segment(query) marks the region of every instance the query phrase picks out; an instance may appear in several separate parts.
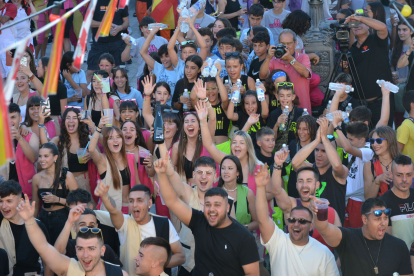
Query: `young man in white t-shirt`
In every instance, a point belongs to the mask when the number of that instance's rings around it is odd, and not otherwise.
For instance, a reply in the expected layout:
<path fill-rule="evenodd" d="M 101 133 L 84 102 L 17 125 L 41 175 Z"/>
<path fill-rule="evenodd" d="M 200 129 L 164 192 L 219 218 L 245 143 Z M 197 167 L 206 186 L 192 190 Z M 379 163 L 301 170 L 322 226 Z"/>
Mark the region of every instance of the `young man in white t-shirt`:
<path fill-rule="evenodd" d="M 300 275 L 319 276 L 323 275 L 330 276 L 339 276 L 339 273 L 334 256 L 328 248 L 313 238 L 308 235 L 313 226 L 313 215 L 309 209 L 303 206 L 298 206 L 293 208 L 290 213 L 290 217 L 287 218 L 289 233 L 287 234 L 277 227 L 275 223 L 269 215 L 269 209 L 266 197 L 266 186 L 270 181 L 270 176 L 267 167 L 261 165 L 255 177 L 256 187 L 256 209 L 261 235 L 261 243 L 265 246 L 269 253 L 272 276 L 281 275 Z M 283 166 L 274 166 L 273 170 L 281 170 Z"/>
<path fill-rule="evenodd" d="M 122 52 L 121 57 L 122 62 L 126 62 L 132 58 L 137 58 L 137 74 L 136 76 L 138 80 L 143 74 L 143 70 L 145 63 L 143 58 L 140 53 L 140 49 L 142 49 L 146 39 L 147 39 L 151 31 L 148 29 L 148 25 L 152 23 L 157 23 L 152 17 L 145 16 L 142 20 L 139 27 L 143 36 L 135 40 L 135 44 L 130 43 L 131 38 L 128 36 L 123 39 L 126 44 L 125 50 Z M 147 54 L 150 54 L 152 52 L 158 52 L 159 47 L 169 42 L 165 38 L 155 35 L 154 35 L 151 41 L 149 46 L 147 48 Z"/>
<path fill-rule="evenodd" d="M 372 159 L 373 155 L 373 152 L 366 140 L 369 133 L 369 127 L 363 122 L 356 122 L 348 124 L 346 128 L 347 137 L 346 138 L 341 127 L 343 119 L 342 116 L 342 111 L 334 111 L 334 118 L 332 123 L 338 137 L 336 140 L 337 142 L 337 146 L 343 148 L 344 152 L 348 153 L 348 162 L 349 173 L 347 179 L 346 195 L 347 205 L 346 209 L 344 227 L 349 228 L 349 227 L 356 228 L 362 227 L 363 224 L 360 211 L 362 205 L 365 200 L 364 195 L 364 181 L 363 172 L 364 164 Z"/>

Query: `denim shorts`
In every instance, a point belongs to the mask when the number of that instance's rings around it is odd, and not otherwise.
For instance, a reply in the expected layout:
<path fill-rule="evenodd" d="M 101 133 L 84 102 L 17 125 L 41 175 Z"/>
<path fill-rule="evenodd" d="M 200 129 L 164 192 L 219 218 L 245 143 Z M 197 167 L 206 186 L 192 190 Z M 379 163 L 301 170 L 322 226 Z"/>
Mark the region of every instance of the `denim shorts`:
<path fill-rule="evenodd" d="M 69 211 L 67 207 L 54 211 L 47 211 L 43 208 L 42 208 L 38 217 L 38 218 L 45 226 L 48 231 L 50 240 L 50 244 L 54 245 L 55 242 L 63 229 L 66 222 L 68 218 Z"/>

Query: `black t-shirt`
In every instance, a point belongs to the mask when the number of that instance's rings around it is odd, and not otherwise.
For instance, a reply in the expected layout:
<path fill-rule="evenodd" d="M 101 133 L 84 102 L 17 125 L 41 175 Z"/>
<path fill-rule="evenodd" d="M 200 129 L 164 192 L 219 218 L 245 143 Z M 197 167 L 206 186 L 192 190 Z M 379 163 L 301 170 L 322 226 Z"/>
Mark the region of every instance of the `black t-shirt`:
<path fill-rule="evenodd" d="M 344 228 L 340 227 L 342 234 L 342 239 L 339 245 L 335 249 L 340 257 L 342 274 L 344 276 L 388 276 L 393 275 L 394 272 L 398 272 L 401 275 L 408 275 L 413 273 L 411 266 L 410 258 L 407 246 L 403 241 L 386 233 L 382 241 L 376 240 L 369 240 L 364 237 L 362 233 L 362 228 Z M 374 267 L 378 267 L 378 274 L 375 274 Z M 378 263 L 375 265 L 372 260 L 376 261 L 378 255 Z M 372 257 L 371 260 L 370 253 Z"/>
<path fill-rule="evenodd" d="M 259 58 L 257 58 L 252 61 L 249 69 L 248 76 L 249 77 L 253 78 L 253 79 L 256 83 L 256 79 L 260 79 L 262 82 L 263 80 L 259 78 L 260 68 L 265 59 L 264 59 L 260 61 Z"/>
<path fill-rule="evenodd" d="M 288 195 L 291 197 L 296 198 L 300 198 L 299 192 L 297 190 L 296 185 L 297 179 L 297 175 L 296 171 L 293 170 L 292 166 L 290 166 L 290 173 L 288 183 Z M 294 140 L 289 143 L 288 148 L 289 146 L 290 156 L 291 160 L 292 160 L 298 151 L 302 148 L 300 144 L 301 143 L 296 140 Z M 306 159 L 307 162 L 311 163 L 315 163 L 315 158 L 314 151 L 312 151 L 312 152 Z"/>
<path fill-rule="evenodd" d="M 228 136 L 228 135 L 230 128 L 230 123 L 231 123 L 224 111 L 222 107 L 222 103 L 220 102 L 216 105 L 212 105 L 212 108 L 214 108 L 216 115 L 216 125 L 215 136 Z"/>
<path fill-rule="evenodd" d="M 385 202 L 387 207 L 392 209 L 391 215 L 389 218 L 389 226 L 392 226 L 392 217 L 398 217 L 398 220 L 402 222 L 402 220 L 407 221 L 407 226 L 412 224 L 408 222 L 413 220 L 411 214 L 414 214 L 414 210 L 411 207 L 414 201 L 414 189 L 410 188 L 410 196 L 405 199 L 397 197 L 391 190 L 386 191 L 380 198 Z"/>
<path fill-rule="evenodd" d="M 355 63 L 356 70 L 366 99 L 382 96 L 381 88 L 376 84 L 377 79 L 392 82 L 391 69 L 389 63 L 389 54 L 388 37 L 384 39 L 380 39 L 377 34 L 370 34 L 359 49 L 356 42 L 353 44 L 350 50 L 353 59 L 353 63 Z M 353 86 L 355 89 L 352 95 L 357 99 L 365 99 L 360 89 L 359 83 L 353 78 Z M 354 70 L 353 66 L 351 60 L 351 70 Z"/>
<path fill-rule="evenodd" d="M 259 3 L 265 8 L 269 10 L 273 9 L 273 6 L 272 1 L 268 0 L 259 0 Z"/>
<path fill-rule="evenodd" d="M 256 134 L 258 130 L 259 130 L 266 125 L 261 115 L 259 118 L 259 121 L 255 124 L 251 125 L 251 126 L 247 131 L 251 138 L 255 149 L 260 149 L 260 148 L 257 144 Z M 244 111 L 240 110 L 238 112 L 237 110 L 238 118 L 238 125 L 240 130 L 242 130 L 244 126 L 247 122 L 249 118 L 249 114 L 248 116 Z"/>
<path fill-rule="evenodd" d="M 40 263 L 38 263 L 39 255 L 31 243 L 27 234 L 26 230 L 25 225 L 17 225 L 10 222 L 10 227 L 15 241 L 16 263 L 14 267 L 13 274 L 15 276 L 24 276 L 25 273 L 30 272 L 34 272 L 36 271 L 39 275 L 41 270 Z M 47 241 L 50 243 L 49 235 L 46 228 L 43 223 L 38 220 L 36 221 L 46 237 Z M 3 216 L 0 212 L 0 227 L 3 219 Z"/>
<path fill-rule="evenodd" d="M 333 171 L 332 166 L 324 173 L 326 174 L 320 175 L 319 179 L 320 183 L 320 188 L 316 192 L 319 197 L 322 198 L 328 199 L 330 203 L 330 207 L 334 208 L 337 212 L 343 226 L 345 215 L 345 203 L 346 185 L 347 184 L 343 185 L 337 182 L 333 175 Z M 315 163 L 313 167 L 316 167 Z"/>
<path fill-rule="evenodd" d="M 289 129 L 287 145 L 292 141 L 296 139 L 296 135 L 297 129 L 296 122 L 301 115 L 302 117 L 303 109 L 301 108 L 297 108 L 299 107 L 294 106 L 288 117 L 288 121 Z M 283 111 L 280 106 L 271 112 L 269 117 L 268 118 L 267 123 L 267 127 L 273 129 L 276 124 L 278 119 L 280 115 L 282 115 Z M 277 141 L 279 141 L 282 137 L 283 132 L 278 129 L 277 132 Z M 293 111 L 294 111 L 293 120 L 289 120 L 291 116 Z"/>
<path fill-rule="evenodd" d="M 99 222 L 99 219 L 98 221 L 98 229 L 99 227 L 102 231 L 102 234 L 105 244 L 110 246 L 110 247 L 114 252 L 117 255 L 115 256 L 120 256 L 120 248 L 119 250 L 120 244 L 118 234 L 115 229 L 116 228 L 106 225 L 105 225 Z"/>
<path fill-rule="evenodd" d="M 194 82 L 192 83 L 188 83 L 187 87 L 184 87 L 184 79 L 181 79 L 177 81 L 174 92 L 172 100 L 172 103 L 179 103 L 180 99 L 184 92 L 184 89 L 188 89 L 188 92 L 191 93 L 191 91 L 195 84 Z M 183 112 L 183 104 L 180 109 L 181 112 Z M 193 111 L 195 110 L 194 108 L 189 111 Z"/>
<path fill-rule="evenodd" d="M 5 276 L 9 274 L 9 264 L 7 252 L 4 249 L 0 248 L 0 276 Z"/>
<path fill-rule="evenodd" d="M 192 275 L 202 276 L 206 276 L 212 273 L 216 276 L 245 275 L 242 266 L 259 261 L 259 257 L 257 247 L 254 236 L 241 224 L 231 217 L 232 224 L 224 228 L 215 228 L 210 226 L 202 211 L 192 209 L 192 217 L 189 226 L 194 236 L 195 244 L 195 265 Z"/>
<path fill-rule="evenodd" d="M 242 86 L 244 87 L 247 92 L 248 88 L 248 76 L 244 75 L 241 75 L 240 81 L 242 82 Z M 230 85 L 232 86 L 235 83 L 232 83 L 230 78 L 228 77 L 230 76 L 225 76 L 223 79 L 223 85 L 225 82 L 225 80 L 228 80 Z"/>
<path fill-rule="evenodd" d="M 406 91 L 414 90 L 414 68 L 413 71 L 412 69 L 409 77 L 408 75 L 408 82 L 406 87 Z M 413 62 L 414 56 L 414 52 L 411 52 L 410 56 L 408 58 L 409 63 L 409 67 L 407 68 L 410 68 Z"/>
<path fill-rule="evenodd" d="M 19 182 L 19 180 L 16 168 L 15 160 L 11 160 L 9 164 L 9 175 L 8 180 L 13 180 L 17 182 Z M 13 141 L 14 145 L 14 149 L 16 150 L 18 143 L 18 141 L 14 139 Z"/>
<path fill-rule="evenodd" d="M 272 153 L 271 157 L 268 157 L 262 154 L 260 148 L 255 150 L 256 158 L 264 164 L 267 163 L 268 167 L 269 170 L 270 168 L 270 174 L 274 173 L 273 172 L 274 158 L 274 153 Z"/>
<path fill-rule="evenodd" d="M 280 103 L 277 99 L 275 95 L 273 93 L 269 93 L 271 94 L 268 94 L 269 98 L 269 114 L 273 111 L 277 109 L 280 105 Z"/>
<path fill-rule="evenodd" d="M 117 255 L 111 247 L 107 244 L 105 244 L 106 249 L 105 250 L 104 257 L 103 255 L 102 260 L 113 264 L 118 265 L 122 268 L 122 264 L 119 259 Z M 77 260 L 76 251 L 76 239 L 69 239 L 66 248 L 66 253 L 65 255 L 71 258 L 76 258 Z"/>
<path fill-rule="evenodd" d="M 97 0 L 95 11 L 93 15 L 93 20 L 96 21 L 101 22 L 104 16 L 110 2 L 110 0 Z M 128 12 L 128 6 L 127 6 L 123 9 L 116 9 L 112 23 L 113 24 L 118 25 L 122 25 L 123 23 L 123 18 L 128 17 L 129 13 Z M 110 35 L 107 37 L 99 37 L 98 42 L 101 43 L 105 43 L 117 41 L 122 40 L 121 33 L 126 31 L 121 31 L 115 36 Z M 98 28 L 92 28 L 92 34 L 94 38 L 98 30 Z M 119 7 L 119 2 L 118 5 Z"/>

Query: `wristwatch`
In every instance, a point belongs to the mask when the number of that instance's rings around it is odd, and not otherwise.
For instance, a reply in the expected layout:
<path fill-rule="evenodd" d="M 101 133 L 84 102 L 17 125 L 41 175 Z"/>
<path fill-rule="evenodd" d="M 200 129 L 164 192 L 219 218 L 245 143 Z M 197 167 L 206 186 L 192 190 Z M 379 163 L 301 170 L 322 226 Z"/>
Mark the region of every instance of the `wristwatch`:
<path fill-rule="evenodd" d="M 295 58 L 289 63 L 293 66 L 295 64 L 296 60 Z"/>
<path fill-rule="evenodd" d="M 337 130 L 341 130 L 342 132 L 342 128 L 341 125 L 338 125 L 338 126 L 334 128 L 335 133 Z"/>

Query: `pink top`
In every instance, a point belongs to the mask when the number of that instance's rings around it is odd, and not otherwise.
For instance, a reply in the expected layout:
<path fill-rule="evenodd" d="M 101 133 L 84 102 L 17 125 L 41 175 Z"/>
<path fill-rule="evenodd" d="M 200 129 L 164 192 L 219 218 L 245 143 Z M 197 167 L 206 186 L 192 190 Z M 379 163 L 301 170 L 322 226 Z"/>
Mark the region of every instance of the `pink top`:
<path fill-rule="evenodd" d="M 45 126 L 50 139 L 54 138 L 56 136 L 56 132 L 55 125 L 54 121 L 50 121 L 46 123 L 45 122 Z"/>
<path fill-rule="evenodd" d="M 23 194 L 27 194 L 30 200 L 32 197 L 32 179 L 35 174 L 36 174 L 34 162 L 33 164 L 25 155 L 19 143 L 17 144 L 16 153 L 15 163 L 17 174 L 18 174 L 19 182 L 22 187 L 22 190 Z M 32 133 L 30 133 L 24 138 L 29 144 Z"/>
<path fill-rule="evenodd" d="M 279 59 L 273 58 L 269 64 L 269 68 L 270 72 L 276 69 L 280 69 L 286 72 L 294 86 L 295 93 L 299 98 L 300 103 L 299 108 L 307 108 L 308 112 L 312 111 L 311 110 L 310 92 L 309 83 L 312 77 L 311 64 L 308 55 L 300 53 L 295 53 L 295 57 L 297 61 L 303 65 L 309 70 L 310 74 L 309 78 L 304 78 L 295 70 L 291 64 L 285 64 L 285 62 Z"/>

